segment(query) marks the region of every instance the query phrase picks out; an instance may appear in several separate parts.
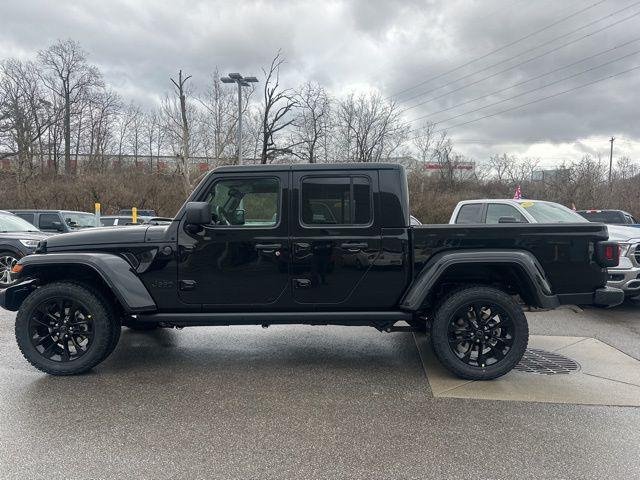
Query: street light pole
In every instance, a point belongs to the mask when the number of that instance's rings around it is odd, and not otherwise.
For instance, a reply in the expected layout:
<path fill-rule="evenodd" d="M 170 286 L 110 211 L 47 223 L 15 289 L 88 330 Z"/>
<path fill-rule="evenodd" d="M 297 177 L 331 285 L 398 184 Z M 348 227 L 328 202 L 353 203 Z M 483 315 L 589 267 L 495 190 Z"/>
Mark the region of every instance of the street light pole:
<path fill-rule="evenodd" d="M 227 83 L 236 83 L 238 87 L 238 120 L 237 137 L 238 165 L 242 165 L 242 87 L 248 87 L 250 83 L 254 83 L 258 82 L 257 78 L 252 76 L 250 77 L 244 77 L 239 73 L 231 73 L 226 77 L 222 77 L 220 82 Z"/>

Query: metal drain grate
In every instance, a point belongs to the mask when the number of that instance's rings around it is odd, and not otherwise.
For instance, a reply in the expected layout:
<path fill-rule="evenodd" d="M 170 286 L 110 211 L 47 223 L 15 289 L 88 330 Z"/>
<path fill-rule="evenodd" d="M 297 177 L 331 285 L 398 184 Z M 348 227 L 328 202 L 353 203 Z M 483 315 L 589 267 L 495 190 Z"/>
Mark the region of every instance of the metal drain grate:
<path fill-rule="evenodd" d="M 569 374 L 578 372 L 581 368 L 579 364 L 573 360 L 569 358 L 559 354 L 539 349 L 527 349 L 523 357 L 515 369 L 523 372 L 544 375 L 548 375 Z"/>

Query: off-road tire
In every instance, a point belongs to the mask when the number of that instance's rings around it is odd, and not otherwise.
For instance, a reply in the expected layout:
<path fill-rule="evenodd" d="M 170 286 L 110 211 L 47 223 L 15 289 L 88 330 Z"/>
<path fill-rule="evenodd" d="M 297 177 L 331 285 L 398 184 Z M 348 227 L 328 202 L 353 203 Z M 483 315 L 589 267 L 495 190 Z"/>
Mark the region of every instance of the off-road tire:
<path fill-rule="evenodd" d="M 506 293 L 496 288 L 484 286 L 473 286 L 460 289 L 453 292 L 443 300 L 436 308 L 431 328 L 431 339 L 432 347 L 437 358 L 445 368 L 458 377 L 470 380 L 490 380 L 504 375 L 513 369 L 519 362 L 524 354 L 527 347 L 529 334 L 527 320 L 522 308 Z M 455 355 L 449 345 L 448 330 L 449 323 L 457 311 L 464 307 L 484 300 L 496 304 L 508 314 L 513 324 L 514 330 L 512 347 L 502 359 L 494 364 L 483 367 L 468 365 Z"/>
<path fill-rule="evenodd" d="M 120 323 L 118 317 L 114 315 L 114 308 L 104 296 L 90 287 L 70 282 L 54 282 L 38 288 L 25 299 L 18 312 L 16 319 L 15 334 L 18 345 L 25 359 L 36 368 L 50 375 L 63 376 L 79 374 L 87 372 L 103 361 L 113 350 L 118 342 L 120 330 Z M 40 354 L 32 344 L 29 331 L 29 324 L 35 308 L 43 301 L 61 297 L 77 299 L 91 311 L 93 326 L 93 339 L 90 347 L 80 358 L 66 362 L 57 362 L 44 357 Z"/>

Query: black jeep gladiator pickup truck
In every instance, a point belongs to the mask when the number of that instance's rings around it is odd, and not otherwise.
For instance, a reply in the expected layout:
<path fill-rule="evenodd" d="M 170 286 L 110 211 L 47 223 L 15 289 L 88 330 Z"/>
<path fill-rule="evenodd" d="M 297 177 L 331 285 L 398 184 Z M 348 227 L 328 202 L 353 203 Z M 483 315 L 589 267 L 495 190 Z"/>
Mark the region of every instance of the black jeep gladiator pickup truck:
<path fill-rule="evenodd" d="M 407 184 L 404 169 L 396 164 L 362 164 L 244 166 L 218 168 L 205 177 L 169 225 L 94 229 L 51 237 L 41 242 L 36 253 L 21 259 L 12 271 L 23 281 L 0 292 L 0 306 L 17 312 L 15 333 L 21 351 L 32 365 L 48 374 L 67 375 L 85 372 L 103 361 L 116 347 L 122 325 L 139 329 L 208 325 L 289 324 L 372 326 L 382 331 L 429 329 L 435 355 L 450 372 L 467 379 L 491 379 L 509 372 L 522 358 L 528 342 L 528 325 L 521 305 L 550 309 L 562 304 L 596 304 L 610 307 L 623 301 L 623 291 L 606 287 L 607 267 L 618 264 L 618 246 L 608 240 L 607 227 L 595 223 L 561 224 L 435 225 L 411 227 Z"/>

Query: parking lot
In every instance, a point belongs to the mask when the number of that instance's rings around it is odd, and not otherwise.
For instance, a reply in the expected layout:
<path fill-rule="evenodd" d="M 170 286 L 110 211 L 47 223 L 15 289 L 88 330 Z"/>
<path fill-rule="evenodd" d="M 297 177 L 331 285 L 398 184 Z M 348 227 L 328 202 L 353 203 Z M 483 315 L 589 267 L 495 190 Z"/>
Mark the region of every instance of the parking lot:
<path fill-rule="evenodd" d="M 35 371 L 21 358 L 13 337 L 13 315 L 0 312 L 0 478 L 231 478 L 589 478 L 635 478 L 640 476 L 640 408 L 434 397 L 411 333 L 382 334 L 370 328 L 279 326 L 265 330 L 258 327 L 218 327 L 139 333 L 126 330 L 115 353 L 89 375 L 66 378 L 52 378 Z M 528 314 L 533 335 L 594 337 L 636 359 L 640 359 L 640 306 L 630 302 L 613 310 L 561 310 Z"/>

